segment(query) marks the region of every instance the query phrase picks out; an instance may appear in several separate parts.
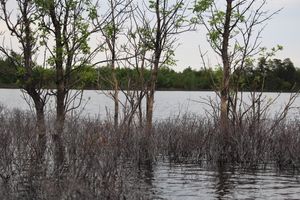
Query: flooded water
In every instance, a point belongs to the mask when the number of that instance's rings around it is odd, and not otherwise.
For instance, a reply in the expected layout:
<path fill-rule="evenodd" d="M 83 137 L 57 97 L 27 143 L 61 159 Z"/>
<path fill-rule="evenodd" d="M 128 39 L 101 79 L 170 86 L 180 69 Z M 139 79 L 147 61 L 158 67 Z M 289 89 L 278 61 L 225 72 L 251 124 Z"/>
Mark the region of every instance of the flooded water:
<path fill-rule="evenodd" d="M 161 199 L 180 200 L 217 199 L 221 200 L 230 199 L 248 200 L 253 199 L 259 199 L 263 200 L 268 199 L 276 200 L 287 199 L 300 199 L 300 178 L 299 174 L 289 173 L 280 173 L 274 168 L 270 167 L 248 171 L 235 169 L 234 167 L 219 168 L 210 170 L 209 168 L 200 166 L 196 164 L 171 164 L 167 162 L 159 162 L 151 168 L 143 169 L 144 175 L 142 176 L 144 181 L 144 186 L 138 185 L 139 189 L 145 189 L 148 194 L 144 199 Z"/>
<path fill-rule="evenodd" d="M 140 170 L 129 170 L 131 174 L 129 179 L 125 178 L 129 182 L 127 190 L 129 190 L 124 192 L 126 199 L 158 199 L 175 200 L 218 199 L 222 200 L 229 199 L 279 199 L 300 199 L 300 176 L 292 171 L 286 172 L 278 172 L 275 167 L 270 166 L 262 169 L 250 170 L 241 170 L 234 166 L 212 168 L 200 166 L 196 164 L 174 164 L 164 161 L 159 161 L 152 166 L 144 167 Z M 202 98 L 215 98 L 214 92 L 157 92 L 154 113 L 155 119 L 161 119 L 178 115 L 185 112 L 191 112 L 201 116 L 208 107 L 198 102 Z M 80 108 L 83 116 L 96 116 L 105 117 L 107 113 L 113 108 L 113 103 L 104 93 L 100 94 L 94 91 L 85 91 L 84 96 L 84 106 Z M 20 90 L 10 90 L 0 89 L 0 103 L 10 109 L 17 108 L 24 110 L 28 110 L 29 106 L 24 100 Z M 282 106 L 288 98 L 289 94 L 282 94 L 271 108 L 273 114 Z M 271 99 L 276 97 L 277 93 L 266 93 L 266 98 Z M 52 110 L 54 106 L 53 99 L 49 99 L 48 110 Z M 298 98 L 294 106 L 298 106 L 300 102 Z"/>
<path fill-rule="evenodd" d="M 207 105 L 207 100 L 210 99 L 217 102 L 218 98 L 215 92 L 191 91 L 157 91 L 155 94 L 154 115 L 154 119 L 158 120 L 176 116 L 187 113 L 199 115 L 204 115 L 206 111 L 211 111 L 211 106 Z M 85 117 L 99 117 L 103 119 L 112 114 L 114 105 L 112 100 L 108 95 L 109 91 L 104 92 L 91 90 L 84 91 L 82 103 L 80 107 L 75 111 Z M 11 109 L 16 108 L 23 110 L 29 110 L 30 108 L 28 104 L 24 99 L 24 95 L 19 89 L 0 89 L 0 103 Z M 271 115 L 281 111 L 289 99 L 290 93 L 282 93 L 269 108 Z M 268 102 L 273 100 L 277 97 L 278 93 L 265 93 L 264 98 L 265 104 Z M 54 98 L 48 100 L 47 108 L 48 112 L 54 111 L 55 106 L 54 102 Z M 122 105 L 126 103 L 124 95 L 120 94 L 120 107 L 121 113 L 124 108 Z M 246 103 L 249 102 L 249 93 L 244 93 L 243 97 Z M 300 98 L 297 98 L 293 106 L 297 107 L 300 105 Z M 294 109 L 291 113 L 298 115 L 299 113 L 298 109 Z M 143 106 L 145 107 L 145 102 L 143 102 Z"/>

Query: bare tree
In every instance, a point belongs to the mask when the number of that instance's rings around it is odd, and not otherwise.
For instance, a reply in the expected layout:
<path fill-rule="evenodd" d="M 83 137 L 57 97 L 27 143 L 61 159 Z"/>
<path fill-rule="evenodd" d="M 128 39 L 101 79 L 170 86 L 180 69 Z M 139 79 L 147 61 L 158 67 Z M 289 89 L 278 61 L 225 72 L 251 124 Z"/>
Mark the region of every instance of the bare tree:
<path fill-rule="evenodd" d="M 101 34 L 104 38 L 105 43 L 103 45 L 103 49 L 105 49 L 106 57 L 106 61 L 111 69 L 111 80 L 108 81 L 112 86 L 113 91 L 108 94 L 113 99 L 114 103 L 114 125 L 117 129 L 119 122 L 119 89 L 120 91 L 119 85 L 119 81 L 116 73 L 116 69 L 118 66 L 118 61 L 127 59 L 125 58 L 120 58 L 120 46 L 118 43 L 129 15 L 131 11 L 131 6 L 132 0 L 107 0 L 109 9 L 107 11 L 103 16 L 98 15 L 93 19 L 93 23 L 95 27 L 99 27 Z M 98 9 L 101 6 L 97 5 Z"/>
<path fill-rule="evenodd" d="M 142 34 L 140 34 L 140 28 L 136 23 L 135 16 L 133 12 L 130 18 L 131 24 L 129 29 L 126 35 L 128 43 L 124 48 L 124 52 L 128 53 L 128 59 L 123 62 L 123 66 L 132 69 L 133 73 L 127 77 L 127 87 L 122 91 L 126 98 L 126 103 L 128 102 L 128 105 L 124 104 L 123 107 L 126 110 L 123 123 L 126 123 L 129 127 L 133 120 L 135 115 L 137 116 L 138 120 L 138 126 L 142 127 L 144 122 L 143 117 L 143 107 L 142 102 L 147 93 L 146 80 L 146 76 L 145 72 L 147 68 L 150 68 L 150 64 L 146 57 L 148 52 L 150 52 L 148 48 L 143 45 L 143 41 Z"/>
<path fill-rule="evenodd" d="M 13 11 L 9 11 L 7 7 L 7 0 L 1 0 L 1 8 L 2 14 L 0 17 L 5 23 L 7 28 L 13 37 L 15 37 L 20 45 L 20 52 L 12 46 L 8 48 L 4 46 L 0 47 L 0 51 L 4 53 L 12 62 L 18 70 L 23 72 L 21 78 L 21 86 L 31 98 L 33 100 L 37 119 L 36 122 L 37 129 L 39 142 L 39 157 L 43 156 L 46 146 L 46 138 L 45 115 L 44 111 L 47 98 L 47 93 L 45 89 L 43 89 L 45 86 L 43 80 L 42 73 L 40 73 L 38 78 L 35 77 L 38 71 L 38 66 L 34 61 L 34 57 L 36 54 L 38 48 L 37 44 L 38 40 L 38 36 L 37 29 L 35 25 L 38 20 L 38 16 L 36 12 L 36 7 L 32 0 L 17 0 L 13 3 L 17 3 L 17 10 Z M 13 16 L 14 13 L 17 16 Z"/>
<path fill-rule="evenodd" d="M 143 39 L 143 45 L 151 51 L 151 56 L 148 60 L 151 64 L 150 72 L 151 71 L 149 80 L 147 83 L 146 106 L 146 126 L 150 133 L 152 125 L 153 115 L 154 95 L 156 88 L 156 84 L 158 73 L 160 67 L 165 64 L 169 64 L 174 61 L 172 58 L 174 54 L 175 43 L 177 39 L 176 36 L 181 33 L 190 30 L 190 27 L 186 20 L 186 12 L 185 1 L 181 0 L 177 0 L 171 3 L 167 0 L 158 0 L 154 1 L 150 1 L 148 6 L 146 5 L 149 15 L 147 19 L 147 13 L 142 11 L 138 12 L 139 23 L 141 28 L 139 29 L 139 33 Z M 144 1 L 144 5 L 146 4 Z M 142 10 L 141 8 L 138 10 Z"/>

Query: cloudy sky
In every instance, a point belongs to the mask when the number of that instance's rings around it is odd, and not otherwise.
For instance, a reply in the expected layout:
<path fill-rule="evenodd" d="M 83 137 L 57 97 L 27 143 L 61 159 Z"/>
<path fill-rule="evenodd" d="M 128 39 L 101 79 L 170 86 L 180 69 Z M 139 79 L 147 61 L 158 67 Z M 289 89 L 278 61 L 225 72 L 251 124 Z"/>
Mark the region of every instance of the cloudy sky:
<path fill-rule="evenodd" d="M 283 51 L 282 51 L 275 56 L 281 59 L 290 58 L 295 65 L 300 68 L 300 0 L 268 0 L 267 9 L 273 11 L 283 8 L 281 12 L 273 17 L 268 23 L 267 27 L 265 28 L 261 39 L 262 45 L 268 48 L 272 48 L 278 44 L 284 47 Z M 220 62 L 220 59 L 214 54 L 212 52 L 206 40 L 206 33 L 201 29 L 197 31 L 186 33 L 178 37 L 180 45 L 175 52 L 176 54 L 177 66 L 172 67 L 177 71 L 181 71 L 189 66 L 195 69 L 200 69 L 202 66 L 199 54 L 199 44 L 201 47 L 202 51 L 208 51 L 209 59 L 212 66 Z M 7 40 L 9 34 L 5 33 L 6 37 L 1 36 L 1 41 L 11 41 L 11 40 Z M 8 1 L 12 10 L 15 6 L 14 1 Z M 2 21 L 0 24 L 0 32 L 4 30 L 5 26 Z M 17 43 L 12 40 L 13 44 Z"/>
<path fill-rule="evenodd" d="M 268 23 L 262 35 L 261 41 L 263 46 L 270 48 L 274 47 L 278 44 L 284 47 L 283 51 L 277 54 L 276 57 L 282 59 L 286 58 L 290 58 L 294 64 L 300 68 L 300 0 L 270 0 L 267 6 L 267 10 L 274 11 L 283 8 L 281 12 L 273 17 Z M 202 65 L 199 56 L 199 44 L 203 50 L 211 52 L 207 43 L 205 39 L 205 33 L 199 30 L 199 31 L 192 33 L 187 33 L 181 36 L 179 41 L 181 44 L 176 51 L 177 66 L 174 68 L 177 70 L 181 70 L 189 66 L 195 69 L 199 69 Z M 209 56 L 209 60 L 212 64 L 220 62 L 219 58 L 212 53 Z"/>

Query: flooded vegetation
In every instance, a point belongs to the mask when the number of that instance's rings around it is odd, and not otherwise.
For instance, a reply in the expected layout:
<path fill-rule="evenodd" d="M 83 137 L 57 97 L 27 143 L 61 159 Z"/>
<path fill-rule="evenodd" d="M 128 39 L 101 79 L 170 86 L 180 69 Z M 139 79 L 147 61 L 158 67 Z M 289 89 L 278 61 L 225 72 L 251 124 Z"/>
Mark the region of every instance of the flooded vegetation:
<path fill-rule="evenodd" d="M 92 119 L 85 119 L 73 117 L 68 117 L 61 137 L 64 148 L 65 161 L 58 169 L 54 165 L 54 150 L 50 136 L 55 129 L 53 125 L 54 121 L 50 115 L 47 119 L 47 147 L 44 157 L 39 157 L 37 130 L 34 118 L 31 114 L 16 110 L 12 112 L 2 108 L 0 116 L 1 120 L 0 128 L 1 138 L 0 146 L 1 156 L 0 170 L 1 184 L 0 188 L 1 196 L 5 199 L 180 199 L 184 197 L 188 199 L 195 199 L 204 198 L 215 199 L 278 198 L 296 198 L 299 194 L 300 138 L 298 121 L 280 122 L 276 129 L 270 131 L 271 121 L 253 129 L 252 124 L 246 122 L 243 128 L 231 134 L 231 142 L 230 149 L 224 147 L 223 137 L 220 136 L 218 125 L 206 119 L 188 115 L 178 118 L 167 119 L 155 123 L 151 134 L 147 136 L 147 130 L 137 126 L 121 126 L 115 129 L 113 123 Z"/>
<path fill-rule="evenodd" d="M 0 0 L 0 21 L 3 25 L 0 35 L 3 41 L 0 47 L 0 83 L 7 87 L 15 86 L 21 89 L 24 98 L 32 112 L 0 107 L 0 196 L 4 199 L 62 199 L 105 199 L 116 200 L 134 199 L 200 199 L 295 198 L 299 195 L 300 141 L 300 120 L 289 116 L 299 94 L 299 72 L 289 59 L 281 60 L 273 57 L 284 48 L 280 45 L 272 48 L 261 46 L 262 31 L 271 19 L 282 10 L 269 10 L 267 0 L 232 1 L 197 0 L 193 1 L 177 0 L 136 1 L 132 0 L 47 0 Z M 197 29 L 204 33 L 207 43 L 216 55 L 211 55 L 204 45 L 198 48 L 199 57 L 194 59 L 201 63 L 202 70 L 197 71 L 188 68 L 177 75 L 169 68 L 176 65 L 175 53 L 181 35 Z M 213 97 L 200 95 L 184 103 L 195 102 L 204 106 L 202 115 L 194 109 L 168 113 L 159 108 L 165 104 L 174 107 L 173 100 L 182 98 L 155 92 L 163 88 L 192 90 L 207 89 L 214 91 Z M 111 102 L 94 102 L 90 110 L 99 117 L 84 116 L 80 114 L 89 103 L 90 98 L 84 95 L 84 88 L 94 88 L 106 95 Z M 293 92 L 284 97 L 285 103 L 274 110 L 280 100 L 279 92 L 273 97 L 265 95 L 264 91 L 282 91 Z M 19 104 L 16 97 L 5 102 Z M 160 101 L 156 94 L 165 96 L 165 101 Z M 168 116 L 158 120 L 157 115 Z M 185 53 L 190 54 L 190 47 Z"/>

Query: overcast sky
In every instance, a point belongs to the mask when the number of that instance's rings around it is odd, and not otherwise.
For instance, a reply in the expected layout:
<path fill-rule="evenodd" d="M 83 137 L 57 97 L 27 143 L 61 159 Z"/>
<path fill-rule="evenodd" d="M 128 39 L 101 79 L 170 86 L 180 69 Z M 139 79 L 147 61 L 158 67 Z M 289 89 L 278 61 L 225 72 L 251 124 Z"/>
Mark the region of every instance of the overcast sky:
<path fill-rule="evenodd" d="M 283 51 L 277 54 L 276 57 L 282 59 L 287 58 L 291 59 L 295 66 L 300 68 L 300 0 L 270 0 L 267 6 L 270 11 L 274 11 L 283 8 L 281 12 L 273 17 L 269 22 L 262 35 L 261 42 L 262 40 L 262 46 L 267 46 L 265 47 L 272 48 L 278 44 L 284 47 Z M 176 59 L 178 60 L 177 65 L 175 69 L 180 71 L 189 66 L 195 69 L 200 69 L 201 65 L 201 61 L 199 57 L 199 45 L 201 45 L 201 49 L 204 51 L 210 50 L 205 38 L 205 33 L 202 31 L 191 33 L 187 33 L 181 36 L 179 41 L 181 44 L 176 51 Z M 213 64 L 219 62 L 217 57 L 211 52 L 209 60 Z"/>
<path fill-rule="evenodd" d="M 273 17 L 269 22 L 262 35 L 261 42 L 262 40 L 262 45 L 268 48 L 272 48 L 278 44 L 284 47 L 283 51 L 277 54 L 276 57 L 282 59 L 286 58 L 290 58 L 296 67 L 300 67 L 300 0 L 269 0 L 267 7 L 270 11 L 274 11 L 283 8 L 281 12 Z M 200 69 L 202 66 L 199 54 L 199 44 L 202 50 L 211 52 L 209 55 L 209 60 L 212 66 L 220 62 L 219 58 L 214 54 L 212 52 L 206 40 L 206 34 L 203 30 L 199 30 L 194 32 L 185 33 L 179 37 L 179 41 L 180 45 L 175 52 L 176 54 L 177 66 L 172 67 L 177 71 L 182 71 L 184 68 L 191 67 L 194 69 Z M 0 21 L 0 31 L 3 31 L 5 25 Z M 5 39 L 5 41 L 8 41 L 7 34 Z M 9 6 L 14 7 L 14 5 L 12 4 Z M 11 3 L 14 1 L 8 1 Z M 3 36 L 0 38 L 3 39 Z M 15 43 L 14 41 L 11 43 Z"/>

